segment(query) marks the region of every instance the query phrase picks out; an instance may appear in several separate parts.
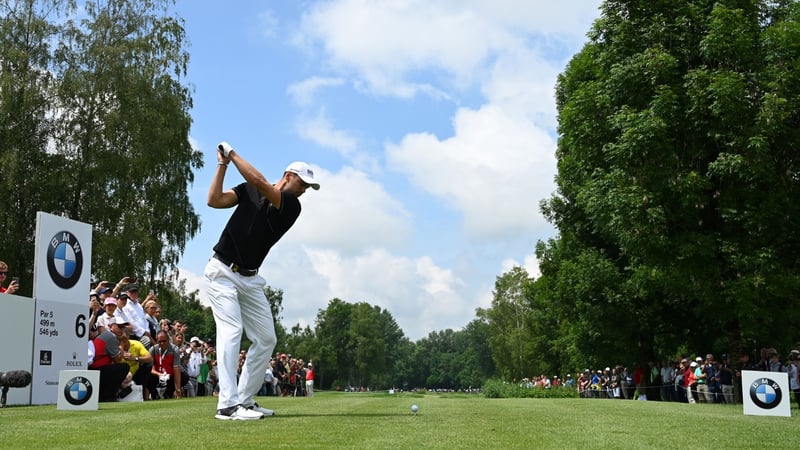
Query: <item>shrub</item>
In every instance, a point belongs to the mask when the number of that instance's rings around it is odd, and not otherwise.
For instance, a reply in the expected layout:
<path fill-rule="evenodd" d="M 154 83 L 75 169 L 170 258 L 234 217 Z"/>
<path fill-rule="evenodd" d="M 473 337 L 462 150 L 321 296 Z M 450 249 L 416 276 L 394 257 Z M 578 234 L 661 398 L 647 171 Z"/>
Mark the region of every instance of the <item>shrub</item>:
<path fill-rule="evenodd" d="M 486 381 L 482 389 L 485 397 L 490 398 L 578 398 L 579 396 L 575 388 L 559 387 L 548 389 L 533 387 L 528 387 L 521 384 L 511 383 L 497 379 L 491 379 Z"/>

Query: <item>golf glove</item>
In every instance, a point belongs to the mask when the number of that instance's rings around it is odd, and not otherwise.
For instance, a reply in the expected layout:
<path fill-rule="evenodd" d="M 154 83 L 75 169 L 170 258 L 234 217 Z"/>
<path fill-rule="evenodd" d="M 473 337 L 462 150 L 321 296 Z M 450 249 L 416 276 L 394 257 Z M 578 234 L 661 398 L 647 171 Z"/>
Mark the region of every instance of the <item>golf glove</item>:
<path fill-rule="evenodd" d="M 218 150 L 225 158 L 229 158 L 230 157 L 230 153 L 234 150 L 229 143 L 228 143 L 224 141 L 218 144 Z"/>

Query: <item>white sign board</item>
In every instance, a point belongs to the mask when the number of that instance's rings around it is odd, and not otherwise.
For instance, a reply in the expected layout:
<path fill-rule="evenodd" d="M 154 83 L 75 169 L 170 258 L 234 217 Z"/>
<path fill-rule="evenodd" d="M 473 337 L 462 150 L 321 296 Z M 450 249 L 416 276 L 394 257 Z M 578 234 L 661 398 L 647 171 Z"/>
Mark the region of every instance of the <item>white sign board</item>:
<path fill-rule="evenodd" d="M 31 327 L 31 318 L 34 314 L 34 299 L 8 294 L 0 294 L 0 341 L 2 345 L 2 356 L 0 360 L 0 372 L 6 372 L 20 370 L 31 372 L 32 366 L 33 333 Z M 8 392 L 7 405 L 30 405 L 31 385 L 23 388 L 10 388 Z"/>
<path fill-rule="evenodd" d="M 90 288 L 92 236 L 92 225 L 40 212 L 37 215 L 33 295 L 36 303 L 32 318 L 33 336 L 33 355 L 31 404 L 55 404 L 61 397 L 58 392 L 61 371 L 87 369 L 87 343 L 88 295 Z"/>
<path fill-rule="evenodd" d="M 744 415 L 780 416 L 791 417 L 791 393 L 788 382 L 788 374 L 784 372 L 742 371 L 742 390 Z"/>
<path fill-rule="evenodd" d="M 99 382 L 100 372 L 95 370 L 66 370 L 59 373 L 58 395 L 57 406 L 57 410 L 98 410 L 99 388 Z"/>

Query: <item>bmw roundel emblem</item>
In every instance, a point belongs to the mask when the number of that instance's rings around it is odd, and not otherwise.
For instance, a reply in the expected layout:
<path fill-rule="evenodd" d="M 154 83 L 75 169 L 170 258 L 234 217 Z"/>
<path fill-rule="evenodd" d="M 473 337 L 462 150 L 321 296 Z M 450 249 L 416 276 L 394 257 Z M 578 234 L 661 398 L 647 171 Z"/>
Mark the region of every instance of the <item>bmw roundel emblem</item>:
<path fill-rule="evenodd" d="M 64 289 L 70 289 L 78 282 L 82 274 L 83 256 L 81 245 L 73 234 L 68 231 L 60 231 L 53 236 L 48 244 L 47 259 L 47 265 L 49 274 L 54 283 L 58 286 Z"/>
<path fill-rule="evenodd" d="M 764 409 L 772 409 L 776 407 L 781 403 L 782 395 L 781 389 L 778 383 L 768 378 L 760 378 L 751 383 L 749 391 L 751 400 L 758 406 Z"/>
<path fill-rule="evenodd" d="M 90 380 L 80 376 L 69 379 L 65 385 L 63 395 L 68 402 L 73 405 L 81 405 L 90 400 L 93 392 L 93 387 Z"/>

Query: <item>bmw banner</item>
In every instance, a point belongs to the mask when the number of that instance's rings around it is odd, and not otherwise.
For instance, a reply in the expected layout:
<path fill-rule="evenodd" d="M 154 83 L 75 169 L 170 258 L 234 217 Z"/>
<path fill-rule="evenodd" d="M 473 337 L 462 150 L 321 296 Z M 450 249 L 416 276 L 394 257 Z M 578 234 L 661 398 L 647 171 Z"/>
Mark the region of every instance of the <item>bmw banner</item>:
<path fill-rule="evenodd" d="M 91 225 L 38 211 L 37 218 L 33 294 L 35 305 L 33 320 L 33 339 L 31 404 L 56 404 L 59 397 L 58 389 L 60 377 L 59 372 L 65 370 L 87 370 L 88 312 L 88 296 L 90 288 L 91 271 L 92 229 Z"/>
<path fill-rule="evenodd" d="M 745 415 L 779 416 L 791 417 L 791 401 L 788 380 L 788 374 L 784 372 L 746 371 L 742 371 L 742 387 L 743 407 Z"/>

